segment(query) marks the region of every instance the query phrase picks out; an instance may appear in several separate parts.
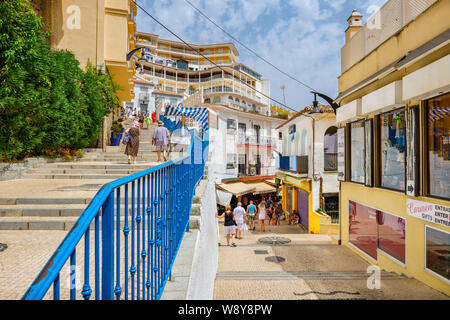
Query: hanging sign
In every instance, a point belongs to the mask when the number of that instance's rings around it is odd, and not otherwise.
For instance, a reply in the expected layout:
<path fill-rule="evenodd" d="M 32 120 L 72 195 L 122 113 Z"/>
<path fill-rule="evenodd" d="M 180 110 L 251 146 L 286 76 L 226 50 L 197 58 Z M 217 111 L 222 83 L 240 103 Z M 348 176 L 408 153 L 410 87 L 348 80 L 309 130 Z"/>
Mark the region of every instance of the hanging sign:
<path fill-rule="evenodd" d="M 338 148 L 338 181 L 345 181 L 345 128 L 341 128 L 337 130 Z"/>
<path fill-rule="evenodd" d="M 408 215 L 430 222 L 438 224 L 443 226 L 450 227 L 450 207 L 442 205 L 426 202 L 411 199 L 407 199 L 406 211 Z"/>

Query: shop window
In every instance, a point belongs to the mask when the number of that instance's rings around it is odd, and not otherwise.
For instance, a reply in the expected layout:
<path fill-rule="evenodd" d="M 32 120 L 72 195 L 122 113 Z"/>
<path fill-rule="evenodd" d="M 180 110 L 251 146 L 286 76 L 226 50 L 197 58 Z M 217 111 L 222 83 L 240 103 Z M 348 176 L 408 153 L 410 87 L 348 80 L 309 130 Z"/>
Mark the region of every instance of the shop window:
<path fill-rule="evenodd" d="M 429 195 L 450 200 L 450 93 L 427 101 L 428 109 L 428 169 Z"/>
<path fill-rule="evenodd" d="M 377 260 L 377 219 L 377 214 L 376 210 L 353 201 L 349 201 L 349 241 L 359 249 L 374 259 Z"/>
<path fill-rule="evenodd" d="M 324 136 L 324 171 L 337 171 L 337 127 L 334 126 L 327 129 Z"/>
<path fill-rule="evenodd" d="M 402 263 L 405 263 L 405 242 L 406 220 L 400 217 L 395 216 L 378 210 L 377 223 L 378 221 L 378 247 L 383 251 Z"/>
<path fill-rule="evenodd" d="M 370 119 L 369 120 L 365 120 L 365 186 L 372 187 L 374 182 L 373 175 L 374 162 L 373 155 L 373 121 L 374 120 Z"/>
<path fill-rule="evenodd" d="M 364 120 L 352 123 L 351 124 L 351 142 L 350 151 L 351 173 L 351 181 L 358 183 L 365 183 L 365 124 Z"/>
<path fill-rule="evenodd" d="M 420 170 L 419 166 L 420 162 L 419 155 L 420 151 L 419 138 L 419 107 L 412 107 L 407 110 L 407 120 L 406 131 L 407 139 L 406 162 L 406 194 L 410 196 L 419 196 Z"/>
<path fill-rule="evenodd" d="M 406 132 L 405 109 L 400 109 L 380 115 L 381 135 L 381 186 L 390 189 L 402 191 L 405 191 L 405 166 L 406 144 Z"/>
<path fill-rule="evenodd" d="M 448 256 L 450 251 L 450 233 L 440 230 L 426 226 L 426 255 L 425 259 L 426 269 L 427 269 L 446 279 L 446 280 L 450 280 L 450 264 Z"/>
<path fill-rule="evenodd" d="M 406 245 L 406 219 L 364 205 L 353 201 L 349 201 L 349 241 L 359 249 L 377 261 L 377 249 L 381 250 L 401 263 L 405 263 Z"/>

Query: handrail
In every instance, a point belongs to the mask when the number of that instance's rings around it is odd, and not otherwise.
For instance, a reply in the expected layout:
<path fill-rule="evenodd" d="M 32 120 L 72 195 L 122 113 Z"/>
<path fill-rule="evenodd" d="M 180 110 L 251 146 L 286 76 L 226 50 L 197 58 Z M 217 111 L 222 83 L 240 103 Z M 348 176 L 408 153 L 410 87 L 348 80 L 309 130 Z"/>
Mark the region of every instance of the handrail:
<path fill-rule="evenodd" d="M 196 185 L 203 175 L 208 146 L 208 142 L 201 139 L 193 132 L 189 153 L 179 158 L 106 184 L 99 190 L 23 296 L 21 300 L 38 300 L 43 299 L 53 283 L 53 299 L 60 300 L 60 273 L 65 264 L 70 262 L 70 300 L 76 300 L 76 249 L 84 235 L 84 285 L 80 293 L 85 300 L 89 299 L 92 293 L 90 277 L 90 236 L 91 226 L 94 222 L 95 244 L 95 283 L 94 287 L 95 299 L 113 300 L 114 294 L 119 300 L 124 289 L 125 299 L 160 299 L 167 280 L 171 278 L 171 269 L 182 240 L 184 232 L 189 229 L 189 218 Z M 121 206 L 121 189 L 124 189 L 125 208 Z M 120 266 L 125 263 L 125 276 L 121 279 Z M 122 244 L 120 237 L 122 231 L 124 236 L 123 247 L 125 253 L 121 254 Z M 122 211 L 125 219 L 123 229 L 120 228 Z M 131 268 L 128 267 L 129 251 L 131 255 Z M 128 279 L 128 271 L 131 277 L 131 289 Z M 142 288 L 140 288 L 140 278 L 142 272 Z M 131 235 L 131 251 L 128 241 Z M 128 195 L 131 184 L 131 199 Z M 116 285 L 114 288 L 114 276 L 116 276 Z M 100 230 L 102 239 L 100 248 Z M 129 224 L 130 217 L 131 230 Z"/>

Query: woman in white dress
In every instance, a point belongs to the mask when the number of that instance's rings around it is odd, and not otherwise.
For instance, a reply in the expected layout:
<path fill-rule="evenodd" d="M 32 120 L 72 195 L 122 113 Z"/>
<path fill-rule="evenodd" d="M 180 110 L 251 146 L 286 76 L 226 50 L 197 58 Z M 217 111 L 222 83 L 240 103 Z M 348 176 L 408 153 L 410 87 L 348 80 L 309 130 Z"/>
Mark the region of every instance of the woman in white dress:
<path fill-rule="evenodd" d="M 259 217 L 258 217 L 260 224 L 260 230 L 261 232 L 265 232 L 265 228 L 264 224 L 266 217 L 266 203 L 264 199 L 264 197 L 261 202 L 258 206 L 258 211 Z"/>

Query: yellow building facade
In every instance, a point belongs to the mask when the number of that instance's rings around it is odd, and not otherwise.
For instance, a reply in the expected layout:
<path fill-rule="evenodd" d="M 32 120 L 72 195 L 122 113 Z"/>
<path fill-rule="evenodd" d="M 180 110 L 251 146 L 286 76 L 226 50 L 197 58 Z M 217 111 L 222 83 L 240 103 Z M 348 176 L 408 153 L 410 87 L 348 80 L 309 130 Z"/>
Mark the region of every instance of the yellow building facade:
<path fill-rule="evenodd" d="M 450 229 L 450 44 L 450 1 L 442 0 L 405 1 L 389 0 L 364 26 L 359 22 L 362 16 L 354 11 L 349 18 L 349 27 L 346 32 L 346 43 L 341 52 L 342 72 L 339 78 L 339 95 L 336 100 L 342 106 L 337 110 L 339 156 L 340 198 L 340 241 L 369 262 L 383 269 L 414 278 L 450 296 L 450 267 L 449 263 Z"/>
<path fill-rule="evenodd" d="M 65 49 L 72 51 L 80 62 L 80 66 L 84 69 L 89 60 L 94 65 L 104 67 L 122 89 L 116 94 L 121 102 L 133 100 L 133 89 L 134 85 L 132 79 L 135 72 L 132 64 L 126 60 L 127 53 L 135 48 L 135 41 L 136 25 L 135 18 L 137 14 L 136 4 L 129 0 L 33 0 L 32 3 L 37 13 L 43 17 L 47 29 L 51 31 L 50 45 L 54 50 Z"/>

